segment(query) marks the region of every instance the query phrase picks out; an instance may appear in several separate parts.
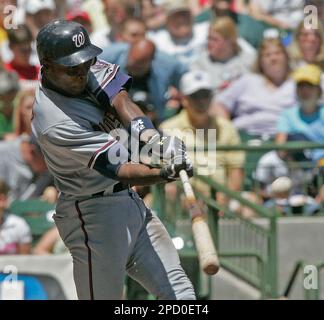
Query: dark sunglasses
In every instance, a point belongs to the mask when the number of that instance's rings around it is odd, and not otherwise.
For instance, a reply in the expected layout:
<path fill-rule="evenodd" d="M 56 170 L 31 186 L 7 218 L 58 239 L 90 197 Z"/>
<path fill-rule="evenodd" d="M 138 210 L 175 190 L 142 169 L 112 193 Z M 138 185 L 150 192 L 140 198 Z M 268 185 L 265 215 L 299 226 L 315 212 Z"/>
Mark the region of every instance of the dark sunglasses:
<path fill-rule="evenodd" d="M 206 89 L 202 89 L 190 95 L 189 94 L 189 98 L 196 101 L 199 100 L 210 100 L 212 97 L 212 91 Z"/>

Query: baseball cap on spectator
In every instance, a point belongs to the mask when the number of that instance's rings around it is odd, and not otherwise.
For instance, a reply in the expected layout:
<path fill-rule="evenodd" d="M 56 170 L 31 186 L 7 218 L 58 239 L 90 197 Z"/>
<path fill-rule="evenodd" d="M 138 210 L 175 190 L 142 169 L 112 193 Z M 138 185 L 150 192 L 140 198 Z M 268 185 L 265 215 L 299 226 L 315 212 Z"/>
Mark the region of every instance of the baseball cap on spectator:
<path fill-rule="evenodd" d="M 91 23 L 91 20 L 88 13 L 86 11 L 78 10 L 72 10 L 68 12 L 66 16 L 66 20 L 73 21 L 76 19 L 82 19 L 90 23 Z"/>
<path fill-rule="evenodd" d="M 0 73 L 0 96 L 3 95 L 9 94 L 9 93 L 17 91 L 20 89 L 19 83 L 19 79 L 18 75 L 14 72 L 8 72 L 4 70 L 1 70 Z"/>
<path fill-rule="evenodd" d="M 181 12 L 190 12 L 190 8 L 186 0 L 176 0 L 178 1 L 172 0 L 168 0 L 166 1 L 165 2 L 163 6 L 166 14 L 168 16 L 170 16 L 174 14 L 174 13 Z"/>
<path fill-rule="evenodd" d="M 317 65 L 312 64 L 308 64 L 300 67 L 293 72 L 292 77 L 296 82 L 297 84 L 301 82 L 306 82 L 311 84 L 315 86 L 319 86 L 321 83 L 321 75 L 322 71 L 321 70 Z"/>
<path fill-rule="evenodd" d="M 51 10 L 51 11 L 56 9 L 56 6 L 54 0 L 27 0 L 25 5 L 25 9 L 27 13 L 33 15 L 37 13 L 42 10 Z"/>
<path fill-rule="evenodd" d="M 211 90 L 213 89 L 209 75 L 205 72 L 196 70 L 197 71 L 191 71 L 184 74 L 181 79 L 180 84 L 180 90 L 183 95 L 191 95 L 200 90 Z"/>

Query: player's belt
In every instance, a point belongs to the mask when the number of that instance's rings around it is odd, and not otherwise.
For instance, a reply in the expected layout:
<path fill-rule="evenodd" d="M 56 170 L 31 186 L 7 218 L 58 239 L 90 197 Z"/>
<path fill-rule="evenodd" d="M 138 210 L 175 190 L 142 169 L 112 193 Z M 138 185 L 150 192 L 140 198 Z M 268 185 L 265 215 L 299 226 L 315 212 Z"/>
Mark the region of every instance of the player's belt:
<path fill-rule="evenodd" d="M 125 190 L 129 188 L 129 186 L 130 185 L 119 182 L 113 186 L 113 188 L 112 192 L 107 192 L 107 190 L 104 190 L 100 192 L 93 194 L 92 193 L 92 197 L 100 197 L 104 196 L 108 194 L 112 194 L 117 193 L 121 191 Z"/>

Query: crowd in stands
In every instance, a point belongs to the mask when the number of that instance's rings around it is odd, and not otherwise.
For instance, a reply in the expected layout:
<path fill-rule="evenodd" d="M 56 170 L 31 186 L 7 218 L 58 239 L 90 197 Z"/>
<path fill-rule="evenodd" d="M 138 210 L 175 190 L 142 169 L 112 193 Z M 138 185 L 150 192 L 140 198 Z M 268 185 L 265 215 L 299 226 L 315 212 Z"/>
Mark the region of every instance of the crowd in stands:
<path fill-rule="evenodd" d="M 49 231 L 35 248 L 31 250 L 31 236 L 28 224 L 8 210 L 11 202 L 32 199 L 42 199 L 54 204 L 58 195 L 40 149 L 31 134 L 32 107 L 41 71 L 36 52 L 35 39 L 40 28 L 55 18 L 62 18 L 80 23 L 87 29 L 93 43 L 104 50 L 99 58 L 120 66 L 121 70 L 131 75 L 133 80 L 130 96 L 160 129 L 190 130 L 195 134 L 185 141 L 189 149 L 193 149 L 196 143 L 209 141 L 214 151 L 208 154 L 207 163 L 198 163 L 204 155 L 197 152 L 191 155 L 197 169 L 229 188 L 271 208 L 277 208 L 283 215 L 296 212 L 301 205 L 309 216 L 324 210 L 324 149 L 288 151 L 270 151 L 255 159 L 255 168 L 249 173 L 245 169 L 250 156 L 243 151 L 216 151 L 217 145 L 234 146 L 246 143 L 270 141 L 280 144 L 292 141 L 324 143 L 324 1 L 316 0 L 85 0 L 5 0 L 0 2 L 0 253 L 29 253 L 42 254 L 55 251 L 59 237 L 55 228 Z M 315 14 L 311 23 L 306 25 L 304 7 L 312 4 Z M 222 194 L 211 195 L 224 206 L 237 207 Z M 209 129 L 216 133 L 215 137 L 195 136 L 198 129 Z M 193 178 L 193 183 L 200 192 L 209 193 L 206 187 Z M 248 187 L 246 181 L 249 176 L 257 183 Z M 175 195 L 171 183 L 166 194 Z M 138 188 L 144 197 L 150 190 Z M 301 164 L 306 162 L 312 165 L 305 168 Z"/>

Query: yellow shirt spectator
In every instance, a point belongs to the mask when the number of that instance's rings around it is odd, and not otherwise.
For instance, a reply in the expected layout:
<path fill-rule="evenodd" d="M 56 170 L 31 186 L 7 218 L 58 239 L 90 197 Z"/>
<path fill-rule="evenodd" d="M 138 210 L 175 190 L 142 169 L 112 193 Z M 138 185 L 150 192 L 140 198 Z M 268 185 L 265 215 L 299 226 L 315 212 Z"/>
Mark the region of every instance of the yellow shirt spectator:
<path fill-rule="evenodd" d="M 187 110 L 182 110 L 180 113 L 172 118 L 165 121 L 161 124 L 160 128 L 164 130 L 179 130 L 178 135 L 180 134 L 185 141 L 190 159 L 194 162 L 195 169 L 198 170 L 198 174 L 208 175 L 218 182 L 223 184 L 227 184 L 229 171 L 234 168 L 244 168 L 245 155 L 244 152 L 236 151 L 237 152 L 217 151 L 217 145 L 235 145 L 240 144 L 240 139 L 237 131 L 233 125 L 229 120 L 222 118 L 216 118 L 212 119 L 217 135 L 211 134 L 208 140 L 209 147 L 213 149 L 208 152 L 200 151 L 193 152 L 195 145 L 199 146 L 206 145 L 207 147 L 207 142 L 201 134 L 194 128 L 189 119 Z M 201 191 L 206 192 L 206 186 L 192 179 L 192 184 Z"/>

